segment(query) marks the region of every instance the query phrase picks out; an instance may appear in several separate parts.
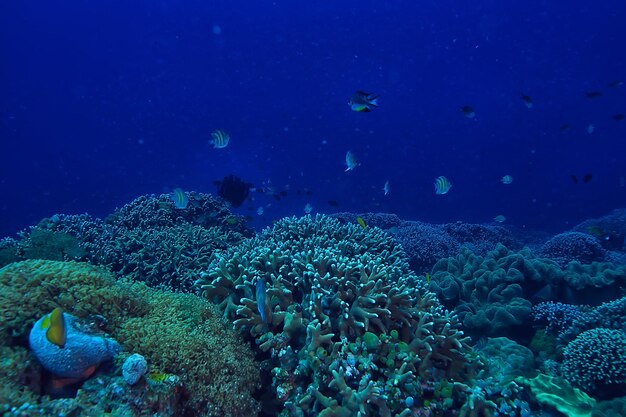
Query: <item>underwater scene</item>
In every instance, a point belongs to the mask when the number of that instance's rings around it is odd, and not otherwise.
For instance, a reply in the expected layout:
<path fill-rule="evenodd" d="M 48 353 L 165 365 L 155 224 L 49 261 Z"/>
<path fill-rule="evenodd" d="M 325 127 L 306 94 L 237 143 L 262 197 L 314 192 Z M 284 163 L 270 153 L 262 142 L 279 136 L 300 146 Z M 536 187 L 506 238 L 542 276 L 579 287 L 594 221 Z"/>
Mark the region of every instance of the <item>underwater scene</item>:
<path fill-rule="evenodd" d="M 626 2 L 455 0 L 331 1 L 262 0 L 38 1 L 0 1 L 0 412 L 0 417 L 626 417 Z"/>

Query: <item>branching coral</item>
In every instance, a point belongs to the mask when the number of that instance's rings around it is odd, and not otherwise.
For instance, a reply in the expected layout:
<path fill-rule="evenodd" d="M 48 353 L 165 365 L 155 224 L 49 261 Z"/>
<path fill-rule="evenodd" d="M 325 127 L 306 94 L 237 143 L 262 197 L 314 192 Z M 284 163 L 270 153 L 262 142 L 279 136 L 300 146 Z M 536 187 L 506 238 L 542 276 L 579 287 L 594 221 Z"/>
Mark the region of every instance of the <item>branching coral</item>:
<path fill-rule="evenodd" d="M 410 272 L 404 253 L 389 235 L 377 228 L 363 229 L 355 224 L 344 224 L 325 216 L 283 219 L 260 235 L 218 255 L 207 272 L 196 282 L 203 295 L 218 304 L 224 315 L 234 322 L 235 326 L 255 339 L 260 350 L 269 353 L 275 366 L 275 385 L 277 399 L 295 414 L 314 415 L 323 411 L 335 415 L 362 409 L 384 414 L 384 407 L 389 406 L 396 413 L 402 412 L 401 399 L 414 391 L 411 378 L 465 377 L 468 370 L 468 340 L 459 329 L 455 315 L 447 312 L 439 305 L 434 295 L 426 290 L 424 281 Z M 355 373 L 370 374 L 367 384 L 361 388 Z M 260 285 L 266 287 L 265 297 L 258 299 L 256 289 Z M 387 406 L 377 401 L 378 395 L 388 396 Z M 298 388 L 308 385 L 315 387 L 310 393 Z M 290 366 L 277 366 L 281 357 Z M 397 387 L 387 384 L 392 378 L 397 381 Z M 261 310 L 269 313 L 264 321 Z M 359 357 L 350 366 L 351 357 Z"/>

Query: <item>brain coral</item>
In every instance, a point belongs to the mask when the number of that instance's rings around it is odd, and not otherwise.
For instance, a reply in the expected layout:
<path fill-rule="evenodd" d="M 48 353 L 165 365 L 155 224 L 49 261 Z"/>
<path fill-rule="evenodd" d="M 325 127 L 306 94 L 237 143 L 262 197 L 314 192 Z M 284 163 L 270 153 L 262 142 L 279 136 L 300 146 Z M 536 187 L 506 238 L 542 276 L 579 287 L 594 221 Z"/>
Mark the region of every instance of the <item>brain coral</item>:
<path fill-rule="evenodd" d="M 598 328 L 583 332 L 575 339 L 567 345 L 564 351 L 564 358 L 562 369 L 564 376 L 574 385 L 599 398 L 608 398 L 626 395 L 626 335 L 620 330 Z"/>
<path fill-rule="evenodd" d="M 141 283 L 119 281 L 99 268 L 85 263 L 33 260 L 8 265 L 0 270 L 0 340 L 0 346 L 25 345 L 31 327 L 40 316 L 58 307 L 86 321 L 97 320 L 115 340 L 121 344 L 125 352 L 139 353 L 145 357 L 152 370 L 179 375 L 189 393 L 185 408 L 190 415 L 209 416 L 249 416 L 257 413 L 258 405 L 251 395 L 258 385 L 258 371 L 252 357 L 252 353 L 223 319 L 214 305 L 192 294 L 176 294 L 152 289 Z"/>
<path fill-rule="evenodd" d="M 419 378 L 426 380 L 449 376 L 462 379 L 469 362 L 467 340 L 458 329 L 457 318 L 441 307 L 432 293 L 426 290 L 424 281 L 409 271 L 404 253 L 389 235 L 377 228 L 364 229 L 354 224 L 341 224 L 338 220 L 319 215 L 284 219 L 258 236 L 217 255 L 207 273 L 196 282 L 206 298 L 217 303 L 225 316 L 234 322 L 235 326 L 255 340 L 261 351 L 271 358 L 274 396 L 278 405 L 295 415 L 350 415 L 375 413 L 404 412 L 406 397 L 418 396 L 419 384 L 412 383 Z"/>

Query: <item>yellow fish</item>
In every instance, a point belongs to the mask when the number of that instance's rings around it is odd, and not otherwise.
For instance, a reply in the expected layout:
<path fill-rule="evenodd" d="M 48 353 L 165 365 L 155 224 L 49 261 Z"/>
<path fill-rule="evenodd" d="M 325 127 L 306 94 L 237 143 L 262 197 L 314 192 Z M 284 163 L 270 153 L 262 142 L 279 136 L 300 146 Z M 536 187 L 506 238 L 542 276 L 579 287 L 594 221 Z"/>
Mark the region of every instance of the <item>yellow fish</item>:
<path fill-rule="evenodd" d="M 49 342 L 54 344 L 61 348 L 65 346 L 67 334 L 67 329 L 62 309 L 57 306 L 50 314 L 46 315 L 44 319 L 41 323 L 41 328 L 46 329 L 46 337 Z"/>
<path fill-rule="evenodd" d="M 427 272 L 424 274 L 426 282 L 429 283 L 431 282 L 431 275 Z"/>
<path fill-rule="evenodd" d="M 359 216 L 356 219 L 358 224 L 364 229 L 366 229 L 367 226 L 363 218 Z"/>

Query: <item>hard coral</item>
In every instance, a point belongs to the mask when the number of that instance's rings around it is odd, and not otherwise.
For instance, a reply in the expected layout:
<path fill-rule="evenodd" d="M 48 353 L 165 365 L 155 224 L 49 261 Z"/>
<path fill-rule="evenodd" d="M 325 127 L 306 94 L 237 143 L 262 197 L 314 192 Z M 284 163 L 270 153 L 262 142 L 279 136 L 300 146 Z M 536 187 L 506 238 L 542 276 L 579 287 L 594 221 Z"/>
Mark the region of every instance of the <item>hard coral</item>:
<path fill-rule="evenodd" d="M 116 339 L 125 351 L 142 354 L 154 371 L 178 375 L 187 391 L 186 413 L 202 416 L 250 416 L 257 412 L 258 404 L 251 396 L 258 383 L 258 373 L 250 351 L 222 319 L 218 310 L 209 302 L 191 294 L 177 294 L 150 289 L 143 284 L 120 281 L 98 268 L 84 263 L 43 261 L 26 261 L 9 265 L 0 270 L 0 317 L 0 345 L 11 346 L 23 344 L 31 327 L 40 316 L 59 307 L 84 320 L 94 320 Z"/>
<path fill-rule="evenodd" d="M 570 262 L 575 260 L 581 263 L 587 264 L 596 261 L 604 261 L 606 256 L 606 250 L 600 244 L 596 238 L 588 234 L 577 232 L 565 232 L 557 235 L 548 240 L 541 248 L 539 252 L 541 256 L 555 260 L 561 265 L 564 266 Z"/>
<path fill-rule="evenodd" d="M 192 287 L 196 276 L 207 267 L 214 251 L 238 243 L 246 236 L 251 236 L 253 232 L 246 227 L 242 218 L 232 215 L 224 203 L 207 194 L 188 192 L 189 204 L 183 209 L 176 208 L 169 195 L 153 196 L 141 196 L 117 210 L 104 221 L 85 215 L 68 216 L 56 215 L 41 221 L 38 225 L 23 233 L 19 243 L 18 254 L 21 259 L 86 260 L 93 264 L 106 266 L 116 274 L 146 283 L 150 286 L 185 291 Z M 11 247 L 7 246 L 6 252 L 9 256 Z"/>
<path fill-rule="evenodd" d="M 583 332 L 574 340 L 567 345 L 564 351 L 564 358 L 562 370 L 565 377 L 574 385 L 599 398 L 609 398 L 626 395 L 626 335 L 620 330 L 598 328 Z"/>
<path fill-rule="evenodd" d="M 425 286 L 425 282 L 410 271 L 401 247 L 389 235 L 377 228 L 369 227 L 365 230 L 354 224 L 344 224 L 325 216 L 283 219 L 257 237 L 219 254 L 207 272 L 196 282 L 204 296 L 218 304 L 224 315 L 246 334 L 255 340 L 260 350 L 270 355 L 275 372 L 274 382 L 280 402 L 297 414 L 310 415 L 352 413 L 362 409 L 386 415 L 385 406 L 376 399 L 385 397 L 393 412 L 401 413 L 405 407 L 397 399 L 417 394 L 413 378 L 465 377 L 469 366 L 467 339 L 459 330 L 455 315 L 445 311 Z M 289 389 L 285 383 L 291 379 L 297 387 L 312 386 L 311 390 Z M 362 372 L 368 379 L 361 388 L 354 372 Z M 259 284 L 266 286 L 265 296 L 257 297 Z M 259 312 L 266 309 L 270 312 L 265 320 Z M 291 355 L 296 360 L 284 360 Z M 339 381 L 329 385 L 331 379 Z"/>

